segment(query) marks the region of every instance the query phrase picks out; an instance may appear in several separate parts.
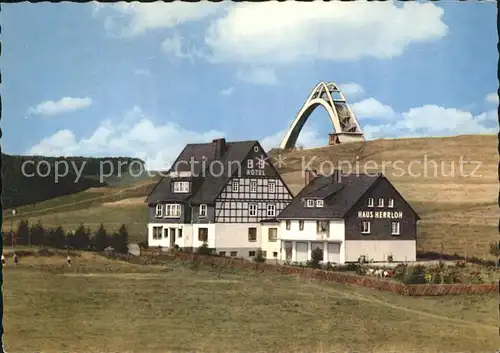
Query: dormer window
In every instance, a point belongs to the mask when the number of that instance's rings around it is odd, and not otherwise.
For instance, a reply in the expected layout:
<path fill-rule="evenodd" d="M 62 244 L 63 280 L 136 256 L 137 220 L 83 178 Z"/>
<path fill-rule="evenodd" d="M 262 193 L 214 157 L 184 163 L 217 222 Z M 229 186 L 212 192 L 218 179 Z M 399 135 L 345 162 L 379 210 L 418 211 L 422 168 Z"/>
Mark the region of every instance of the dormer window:
<path fill-rule="evenodd" d="M 372 198 L 368 198 L 368 207 L 374 207 L 374 199 Z"/>
<path fill-rule="evenodd" d="M 388 202 L 388 206 L 389 208 L 393 208 L 394 206 L 394 200 L 393 198 L 389 198 Z"/>
<path fill-rule="evenodd" d="M 239 181 L 237 180 L 233 180 L 232 183 L 232 192 L 239 192 Z"/>
<path fill-rule="evenodd" d="M 317 201 L 316 199 L 316 207 L 321 208 L 322 208 L 324 204 L 323 200 L 318 199 Z"/>
<path fill-rule="evenodd" d="M 247 162 L 247 167 L 248 169 L 252 169 L 254 167 L 254 163 L 253 159 L 248 159 Z"/>
<path fill-rule="evenodd" d="M 155 216 L 157 217 L 161 217 L 162 215 L 162 206 L 163 205 L 159 204 L 157 206 L 156 204 L 156 209 Z"/>
<path fill-rule="evenodd" d="M 174 182 L 174 193 L 185 193 L 189 192 L 189 184 L 191 184 L 187 181 L 178 181 Z"/>
<path fill-rule="evenodd" d="M 206 204 L 202 204 L 200 205 L 199 216 L 202 217 L 206 217 L 207 215 L 207 206 Z"/>
<path fill-rule="evenodd" d="M 314 207 L 314 206 L 315 203 L 313 199 L 308 199 L 306 202 L 306 207 Z"/>
<path fill-rule="evenodd" d="M 378 201 L 378 207 L 384 207 L 384 200 L 383 198 L 379 198 Z"/>
<path fill-rule="evenodd" d="M 265 161 L 264 157 L 261 158 L 263 159 L 258 159 L 258 168 L 260 169 L 264 169 L 265 167 L 266 162 Z"/>

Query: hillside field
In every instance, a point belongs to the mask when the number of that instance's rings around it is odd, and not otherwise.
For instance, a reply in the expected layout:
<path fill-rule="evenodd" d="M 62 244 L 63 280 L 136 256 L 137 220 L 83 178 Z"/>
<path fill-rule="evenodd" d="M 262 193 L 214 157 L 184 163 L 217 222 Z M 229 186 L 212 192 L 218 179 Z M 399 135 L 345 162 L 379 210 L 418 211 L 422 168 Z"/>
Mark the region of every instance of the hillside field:
<path fill-rule="evenodd" d="M 419 224 L 417 246 L 420 251 L 442 252 L 449 254 L 490 258 L 488 251 L 489 244 L 498 238 L 498 141 L 495 135 L 466 135 L 446 138 L 385 139 L 312 149 L 282 152 L 283 164 L 280 169 L 284 180 L 295 194 L 304 186 L 301 170 L 303 157 L 306 165 L 312 159 L 311 167 L 319 169 L 321 165 L 335 165 L 340 161 L 358 162 L 362 169 L 366 165 L 368 172 L 382 171 L 420 215 L 422 219 Z M 56 198 L 32 205 L 18 208 L 19 216 L 11 218 L 9 210 L 5 211 L 4 230 L 9 230 L 12 222 L 14 228 L 18 219 L 27 218 L 31 224 L 39 220 L 43 225 L 53 227 L 60 225 L 68 229 L 76 228 L 81 222 L 95 229 L 102 222 L 109 230 L 117 230 L 122 223 L 128 225 L 132 240 L 142 240 L 146 236 L 147 210 L 143 200 L 157 182 L 152 179 L 146 179 L 124 186 L 113 186 L 105 188 L 92 188 L 74 195 Z M 275 150 L 270 153 L 271 159 L 274 163 L 279 152 Z M 461 173 L 459 164 L 462 157 L 464 162 Z"/>
<path fill-rule="evenodd" d="M 185 352 L 344 352 L 348 351 L 371 352 L 494 352 L 498 347 L 498 299 L 495 294 L 485 295 L 411 298 L 365 288 L 311 280 L 285 275 L 225 270 L 221 271 L 204 266 L 196 267 L 166 259 L 156 265 L 134 264 L 110 259 L 88 253 L 73 257 L 73 267 L 66 267 L 64 256 L 38 257 L 22 257 L 19 267 L 12 267 L 10 260 L 4 270 L 4 343 L 7 351 L 22 353 L 27 352 Z"/>

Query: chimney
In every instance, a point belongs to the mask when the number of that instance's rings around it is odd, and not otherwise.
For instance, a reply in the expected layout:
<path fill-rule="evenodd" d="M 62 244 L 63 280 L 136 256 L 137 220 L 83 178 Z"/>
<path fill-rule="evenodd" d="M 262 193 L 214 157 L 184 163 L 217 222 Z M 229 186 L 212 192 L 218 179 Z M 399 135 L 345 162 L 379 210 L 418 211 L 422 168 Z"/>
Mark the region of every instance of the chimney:
<path fill-rule="evenodd" d="M 305 169 L 305 186 L 306 186 L 314 179 L 318 176 L 317 171 L 313 169 Z"/>
<path fill-rule="evenodd" d="M 341 170 L 335 169 L 333 172 L 332 179 L 332 183 L 341 183 L 342 181 L 342 174 Z"/>
<path fill-rule="evenodd" d="M 224 154 L 226 150 L 226 142 L 225 138 L 221 138 L 219 139 L 215 139 L 211 142 L 216 144 L 215 154 L 215 158 L 216 160 L 220 160 Z"/>

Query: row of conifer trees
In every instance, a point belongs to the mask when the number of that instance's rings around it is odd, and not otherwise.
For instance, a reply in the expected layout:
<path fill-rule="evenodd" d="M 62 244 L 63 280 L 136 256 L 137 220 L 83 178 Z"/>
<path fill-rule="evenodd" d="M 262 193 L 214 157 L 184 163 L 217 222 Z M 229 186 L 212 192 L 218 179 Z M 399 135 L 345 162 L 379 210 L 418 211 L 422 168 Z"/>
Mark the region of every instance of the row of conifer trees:
<path fill-rule="evenodd" d="M 101 252 L 109 247 L 113 248 L 115 252 L 122 253 L 128 253 L 128 248 L 129 236 L 126 226 L 123 224 L 117 232 L 108 232 L 102 223 L 94 233 L 82 224 L 75 231 L 68 231 L 60 226 L 56 228 L 46 228 L 39 222 L 30 226 L 27 220 L 21 220 L 16 230 L 12 232 L 4 232 L 3 239 L 4 246 L 26 245 L 39 246 L 44 246 L 62 249 L 88 250 Z"/>

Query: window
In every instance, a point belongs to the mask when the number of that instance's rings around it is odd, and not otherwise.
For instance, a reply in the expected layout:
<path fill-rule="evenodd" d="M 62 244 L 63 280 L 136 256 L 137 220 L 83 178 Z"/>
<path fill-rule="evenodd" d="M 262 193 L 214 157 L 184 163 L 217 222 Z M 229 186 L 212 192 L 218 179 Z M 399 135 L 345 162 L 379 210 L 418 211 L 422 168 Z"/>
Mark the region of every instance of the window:
<path fill-rule="evenodd" d="M 291 221 L 290 220 L 286 220 L 286 230 L 290 230 L 291 226 Z"/>
<path fill-rule="evenodd" d="M 368 198 L 368 207 L 374 207 L 374 199 L 372 198 Z"/>
<path fill-rule="evenodd" d="M 388 202 L 388 206 L 389 208 L 393 208 L 394 206 L 394 199 L 390 198 L 389 198 Z"/>
<path fill-rule="evenodd" d="M 391 225 L 391 234 L 394 235 L 400 235 L 400 222 L 392 222 Z"/>
<path fill-rule="evenodd" d="M 181 212 L 181 209 L 180 204 L 168 204 L 166 205 L 165 206 L 165 217 L 179 217 Z"/>
<path fill-rule="evenodd" d="M 257 192 L 257 182 L 255 181 L 251 181 L 250 184 L 250 192 Z"/>
<path fill-rule="evenodd" d="M 251 242 L 255 242 L 257 239 L 257 228 L 251 227 L 252 228 L 248 228 L 248 241 Z"/>
<path fill-rule="evenodd" d="M 271 193 L 275 193 L 276 190 L 276 186 L 275 181 L 271 181 L 271 179 L 268 183 L 268 192 Z"/>
<path fill-rule="evenodd" d="M 304 228 L 304 222 L 303 220 L 299 220 L 299 230 L 301 230 L 301 232 Z"/>
<path fill-rule="evenodd" d="M 258 146 L 254 146 L 254 152 L 259 152 L 259 147 Z"/>
<path fill-rule="evenodd" d="M 277 240 L 277 228 L 269 228 L 268 231 L 268 241 L 271 242 L 276 242 Z"/>
<path fill-rule="evenodd" d="M 383 198 L 379 198 L 378 201 L 378 207 L 384 207 L 384 200 Z"/>
<path fill-rule="evenodd" d="M 247 167 L 248 169 L 252 169 L 253 167 L 253 161 L 254 163 L 253 159 L 248 159 L 247 162 Z"/>
<path fill-rule="evenodd" d="M 273 252 L 273 257 L 277 257 L 278 256 L 278 252 Z"/>
<path fill-rule="evenodd" d="M 315 200 L 309 199 L 306 201 L 306 206 L 309 207 L 314 207 L 315 202 L 313 201 Z"/>
<path fill-rule="evenodd" d="M 189 182 L 185 181 L 176 181 L 178 182 L 174 182 L 174 193 L 185 193 L 189 192 Z"/>
<path fill-rule="evenodd" d="M 320 208 L 323 207 L 323 200 L 316 200 L 316 207 Z"/>
<path fill-rule="evenodd" d="M 205 204 L 201 204 L 200 207 L 199 213 L 200 217 L 206 217 L 207 215 L 207 205 Z"/>
<path fill-rule="evenodd" d="M 249 204 L 249 216 L 257 216 L 257 205 L 255 204 Z"/>
<path fill-rule="evenodd" d="M 249 257 L 255 257 L 255 251 L 249 251 Z"/>
<path fill-rule="evenodd" d="M 179 228 L 178 231 L 178 238 L 182 238 L 183 233 L 183 229 L 181 228 Z"/>
<path fill-rule="evenodd" d="M 317 232 L 327 232 L 329 227 L 329 221 L 317 221 Z"/>
<path fill-rule="evenodd" d="M 276 213 L 276 208 L 275 204 L 268 204 L 267 207 L 267 216 L 270 217 L 275 217 Z"/>
<path fill-rule="evenodd" d="M 264 159 L 263 155 L 261 159 L 258 159 L 258 168 L 260 169 L 264 169 L 266 163 L 265 161 L 265 157 Z"/>
<path fill-rule="evenodd" d="M 223 257 L 226 256 L 226 252 L 224 251 L 220 251 L 219 254 L 219 256 Z"/>
<path fill-rule="evenodd" d="M 167 228 L 165 228 L 163 233 L 163 237 L 164 239 L 168 238 L 168 235 L 169 233 Z"/>
<path fill-rule="evenodd" d="M 233 180 L 232 183 L 232 192 L 238 192 L 239 190 L 239 184 L 238 180 Z"/>
<path fill-rule="evenodd" d="M 370 222 L 364 221 L 362 223 L 362 234 L 369 234 L 370 232 Z"/>
<path fill-rule="evenodd" d="M 231 251 L 230 254 L 231 257 L 236 257 L 237 255 L 237 251 Z"/>
<path fill-rule="evenodd" d="M 156 206 L 156 211 L 155 213 L 156 217 L 161 217 L 162 215 L 162 206 L 163 205 L 159 204 L 157 205 Z"/>
<path fill-rule="evenodd" d="M 162 227 L 153 227 L 153 239 L 157 239 L 155 240 L 161 239 L 162 235 Z"/>
<path fill-rule="evenodd" d="M 198 231 L 198 240 L 202 242 L 207 242 L 208 240 L 208 228 L 199 228 Z"/>

